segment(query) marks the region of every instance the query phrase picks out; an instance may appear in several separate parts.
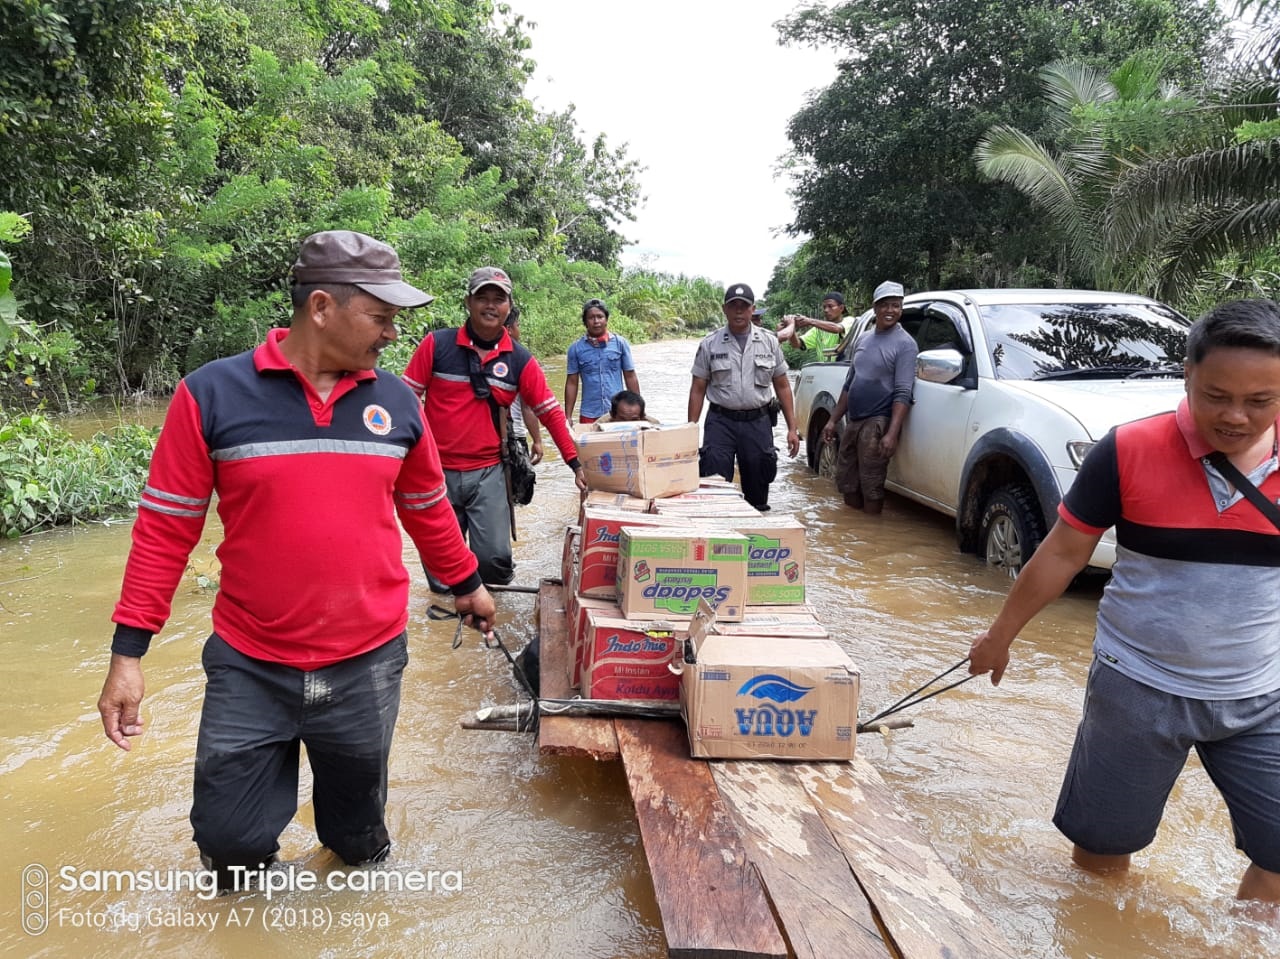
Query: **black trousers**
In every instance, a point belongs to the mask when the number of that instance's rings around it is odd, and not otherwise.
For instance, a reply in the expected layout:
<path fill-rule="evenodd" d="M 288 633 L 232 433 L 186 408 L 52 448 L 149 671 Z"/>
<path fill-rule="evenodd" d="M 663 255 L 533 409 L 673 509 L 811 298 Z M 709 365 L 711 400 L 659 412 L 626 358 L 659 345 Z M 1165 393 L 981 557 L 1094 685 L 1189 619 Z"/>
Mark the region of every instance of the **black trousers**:
<path fill-rule="evenodd" d="M 203 663 L 207 679 L 196 754 L 192 822 L 195 840 L 203 856 L 221 873 L 234 865 L 251 869 L 269 861 L 279 849 L 277 838 L 297 811 L 300 744 L 305 742 L 313 776 L 313 801 L 318 839 L 351 866 L 383 857 L 390 842 L 383 816 L 387 793 L 387 763 L 400 700 L 401 675 L 408 659 L 405 633 L 362 655 L 311 672 L 246 657 L 214 633 L 204 645 Z"/>
<path fill-rule="evenodd" d="M 761 415 L 746 421 L 733 420 L 711 409 L 707 414 L 699 460 L 700 476 L 718 475 L 731 482 L 733 478 L 736 459 L 743 494 L 748 503 L 758 509 L 767 508 L 769 488 L 777 473 L 777 452 L 774 446 L 772 429 L 767 415 Z"/>

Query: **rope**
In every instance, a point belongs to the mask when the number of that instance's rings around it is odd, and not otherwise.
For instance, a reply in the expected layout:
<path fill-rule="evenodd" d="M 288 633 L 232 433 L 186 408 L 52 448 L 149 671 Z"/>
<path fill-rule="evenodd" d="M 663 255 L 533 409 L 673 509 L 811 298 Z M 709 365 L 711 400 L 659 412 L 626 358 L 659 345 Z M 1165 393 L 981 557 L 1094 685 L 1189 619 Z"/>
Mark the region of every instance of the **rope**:
<path fill-rule="evenodd" d="M 959 662 L 931 679 L 892 705 L 866 721 L 858 724 L 858 729 L 871 728 L 877 721 L 895 713 L 916 705 L 967 682 L 976 676 L 968 675 L 961 679 L 918 698 L 912 698 L 969 662 L 967 656 Z"/>

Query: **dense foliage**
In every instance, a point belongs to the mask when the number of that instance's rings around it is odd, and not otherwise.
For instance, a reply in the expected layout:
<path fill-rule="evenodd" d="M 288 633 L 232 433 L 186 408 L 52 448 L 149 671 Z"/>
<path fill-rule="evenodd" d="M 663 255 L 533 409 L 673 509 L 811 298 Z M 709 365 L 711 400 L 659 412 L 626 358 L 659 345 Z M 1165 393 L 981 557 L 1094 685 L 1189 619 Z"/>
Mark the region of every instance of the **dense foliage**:
<path fill-rule="evenodd" d="M 0 536 L 10 537 L 71 522 L 86 522 L 118 516 L 132 509 L 139 497 L 156 439 L 156 431 L 141 426 L 125 424 L 85 441 L 78 441 L 41 414 L 23 414 L 10 417 L 0 413 Z"/>
<path fill-rule="evenodd" d="M 650 330 L 703 324 L 718 315 L 718 301 L 688 302 L 691 281 L 620 271 L 621 230 L 640 201 L 637 163 L 602 137 L 585 143 L 571 111 L 540 114 L 522 94 L 532 68 L 523 19 L 489 0 L 111 0 L 0 0 L 0 210 L 21 214 L 30 235 L 0 234 L 0 247 L 14 258 L 16 302 L 0 300 L 0 402 L 11 408 L 72 405 L 84 393 L 170 389 L 181 375 L 208 359 L 245 349 L 287 316 L 285 279 L 299 239 L 318 228 L 353 228 L 397 245 L 410 280 L 439 296 L 434 305 L 405 317 L 406 346 L 432 326 L 457 322 L 465 277 L 476 266 L 495 262 L 511 270 L 525 308 L 524 337 L 534 350 L 557 350 L 580 331 L 578 309 L 588 297 L 638 300 L 648 313 L 627 329 L 639 339 Z"/>
<path fill-rule="evenodd" d="M 812 237 L 776 267 L 769 302 L 811 308 L 825 288 L 865 295 L 883 278 L 897 278 L 912 288 L 1110 283 L 1172 296 L 1185 306 L 1204 291 L 1165 281 L 1199 271 L 1252 267 L 1255 280 L 1276 262 L 1275 178 L 1276 44 L 1260 44 L 1246 70 L 1229 58 L 1226 20 L 1214 4 L 1188 0 L 938 0 L 923 7 L 909 0 L 871 0 L 802 8 L 778 25 L 784 42 L 832 47 L 840 58 L 840 74 L 792 118 L 796 213 L 792 229 Z M 1027 155 L 1035 143 L 1057 158 L 1069 153 L 1080 189 L 1066 203 L 1064 182 L 1044 170 L 979 171 L 974 150 L 990 131 L 1016 131 L 997 146 Z M 1110 215 L 1128 230 L 1129 246 L 1106 249 L 1098 228 Z M 1199 232 L 1165 230 L 1178 203 L 1184 211 L 1200 210 Z M 1248 75 L 1251 110 L 1240 111 L 1242 83 L 1224 81 Z M 1094 83 L 1077 88 L 1072 103 L 1060 97 L 1073 78 Z M 1259 23 L 1274 15 L 1278 5 L 1263 0 Z M 1164 235 L 1182 237 L 1181 248 L 1155 242 Z M 1187 159 L 1206 149 L 1212 154 L 1199 164 Z M 1253 146 L 1239 146 L 1244 131 L 1252 131 Z M 1216 119 L 1204 112 L 1216 103 L 1224 107 Z M 1147 219 L 1154 201 L 1167 213 Z M 1045 70 L 1068 70 L 1053 83 Z"/>

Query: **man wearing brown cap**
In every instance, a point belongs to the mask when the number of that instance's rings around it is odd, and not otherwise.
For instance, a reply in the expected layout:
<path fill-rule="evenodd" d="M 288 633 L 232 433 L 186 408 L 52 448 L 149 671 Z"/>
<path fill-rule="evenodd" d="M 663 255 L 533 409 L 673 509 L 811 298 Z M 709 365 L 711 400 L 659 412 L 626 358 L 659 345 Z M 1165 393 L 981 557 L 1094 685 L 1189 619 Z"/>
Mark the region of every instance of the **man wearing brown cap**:
<path fill-rule="evenodd" d="M 723 310 L 728 325 L 703 338 L 695 355 L 688 406 L 689 422 L 698 422 L 705 399 L 710 403 L 701 447 L 699 469 L 702 476 L 718 475 L 732 481 L 736 458 L 744 499 L 759 511 L 767 511 L 769 486 L 777 472 L 777 458 L 769 417 L 769 402 L 775 392 L 787 425 L 788 454 L 794 458 L 799 449 L 799 438 L 795 429 L 791 388 L 786 374 L 787 367 L 776 336 L 751 322 L 755 297 L 747 284 L 733 284 L 725 290 Z"/>
<path fill-rule="evenodd" d="M 297 810 L 299 746 L 305 743 L 312 772 L 316 830 L 321 842 L 350 865 L 381 861 L 391 848 L 384 818 L 389 753 L 405 663 L 409 576 L 403 564 L 399 519 L 432 572 L 453 588 L 457 610 L 481 631 L 490 629 L 496 610 L 449 509 L 437 449 L 415 397 L 396 376 L 376 368 L 378 355 L 396 339 L 398 310 L 430 303 L 431 297 L 403 281 L 394 249 L 360 233 L 327 230 L 304 239 L 293 272 L 293 321 L 252 351 L 206 364 L 182 380 L 170 405 L 141 499 L 115 622 L 111 663 L 98 706 L 107 736 L 123 750 L 143 731 L 141 657 L 164 623 L 215 492 L 224 532 L 220 547 L 221 581 L 212 611 L 213 633 L 203 647 L 206 689 L 196 753 L 192 823 L 202 860 L 225 889 L 241 888 L 275 858 L 279 835 Z"/>
<path fill-rule="evenodd" d="M 464 304 L 468 318 L 460 328 L 434 331 L 423 339 L 405 370 L 404 381 L 423 399 L 427 418 L 437 438 L 450 500 L 460 526 L 477 557 L 483 582 L 500 585 L 509 583 L 515 574 L 511 546 L 511 519 L 501 456 L 502 421 L 517 395 L 549 433 L 581 490 L 586 486 L 563 409 L 549 387 L 541 367 L 525 347 L 513 340 L 504 324 L 512 308 L 512 281 L 505 270 L 490 266 L 477 269 L 469 277 Z M 432 589 L 443 588 L 433 577 Z"/>

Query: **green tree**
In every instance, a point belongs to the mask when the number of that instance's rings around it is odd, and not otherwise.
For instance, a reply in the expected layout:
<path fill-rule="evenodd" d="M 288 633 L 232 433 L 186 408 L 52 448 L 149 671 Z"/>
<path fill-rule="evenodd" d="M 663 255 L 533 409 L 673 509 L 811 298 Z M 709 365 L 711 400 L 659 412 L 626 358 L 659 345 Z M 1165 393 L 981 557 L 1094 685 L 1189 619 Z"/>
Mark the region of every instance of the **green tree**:
<path fill-rule="evenodd" d="M 1169 52 L 1169 77 L 1192 79 L 1219 44 L 1223 20 L 1214 7 L 1189 0 L 1015 0 L 940 0 L 923 7 L 909 0 L 873 0 L 801 9 L 779 25 L 784 42 L 832 47 L 842 54 L 839 76 L 793 117 L 788 129 L 797 159 L 793 232 L 811 234 L 842 273 L 868 284 L 892 275 L 913 286 L 936 286 L 953 271 L 951 261 L 986 256 L 998 258 L 997 274 L 1012 274 L 1024 264 L 1055 273 L 1060 266 L 1056 249 L 1044 241 L 1042 220 L 1017 191 L 979 177 L 970 157 L 983 132 L 998 123 L 1038 131 L 1044 118 L 1035 86 L 1039 69 L 1068 56 L 1098 63 L 1117 62 L 1138 46 L 1157 46 Z"/>
<path fill-rule="evenodd" d="M 1280 290 L 1276 267 L 1280 259 L 1280 5 L 1262 3 L 1259 15 L 1260 33 L 1219 76 L 1211 78 L 1204 117 L 1212 124 L 1210 135 L 1168 155 L 1152 157 L 1123 172 L 1109 198 L 1104 221 L 1106 241 L 1116 258 L 1139 258 L 1153 265 L 1147 283 L 1156 294 L 1174 300 L 1197 299 L 1197 287 L 1275 296 Z"/>

